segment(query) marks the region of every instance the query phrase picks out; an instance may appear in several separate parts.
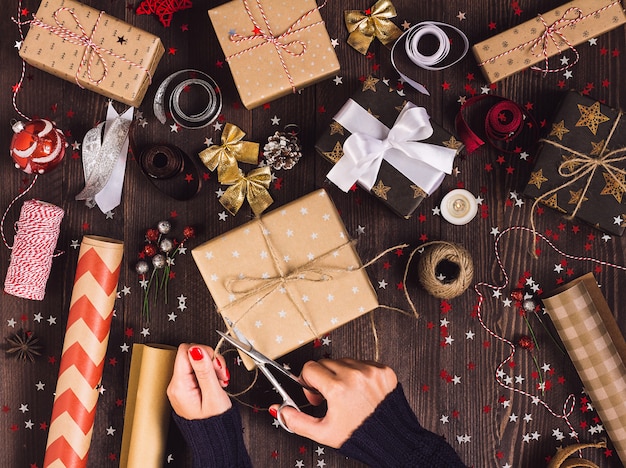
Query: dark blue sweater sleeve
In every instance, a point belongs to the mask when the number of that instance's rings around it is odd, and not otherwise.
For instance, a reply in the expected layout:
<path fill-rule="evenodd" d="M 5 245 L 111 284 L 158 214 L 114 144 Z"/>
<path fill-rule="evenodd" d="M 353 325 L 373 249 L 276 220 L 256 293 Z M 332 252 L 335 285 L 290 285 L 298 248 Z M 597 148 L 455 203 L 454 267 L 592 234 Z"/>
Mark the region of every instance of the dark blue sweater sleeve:
<path fill-rule="evenodd" d="M 174 420 L 192 451 L 194 468 L 248 468 L 252 466 L 243 438 L 243 432 L 241 418 L 237 408 L 234 404 L 230 409 L 220 415 L 201 420 L 188 420 L 173 413 Z"/>
<path fill-rule="evenodd" d="M 413 468 L 458 468 L 465 467 L 452 447 L 441 437 L 425 429 L 421 426 L 406 399 L 401 385 L 399 385 L 383 400 L 375 410 L 339 449 L 341 454 L 360 461 L 374 467 Z"/>

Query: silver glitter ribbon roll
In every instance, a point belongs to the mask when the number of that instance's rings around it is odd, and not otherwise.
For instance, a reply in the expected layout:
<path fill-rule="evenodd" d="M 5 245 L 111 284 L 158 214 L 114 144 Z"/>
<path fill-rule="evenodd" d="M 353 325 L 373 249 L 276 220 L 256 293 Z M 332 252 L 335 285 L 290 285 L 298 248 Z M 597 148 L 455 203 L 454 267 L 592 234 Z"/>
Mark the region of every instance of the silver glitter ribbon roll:
<path fill-rule="evenodd" d="M 170 75 L 158 86 L 153 103 L 154 116 L 163 124 L 167 122 L 167 112 L 177 124 L 188 129 L 198 129 L 209 125 L 218 117 L 222 109 L 222 97 L 217 84 L 210 76 L 201 71 L 193 69 L 184 69 Z M 189 114 L 180 106 L 181 94 L 192 86 L 197 86 L 204 90 L 206 97 L 206 104 L 200 112 Z"/>
<path fill-rule="evenodd" d="M 109 102 L 106 120 L 88 131 L 83 140 L 82 158 L 85 181 L 85 188 L 75 196 L 75 200 L 85 200 L 87 206 L 92 207 L 98 205 L 102 212 L 106 213 L 118 206 L 120 202 L 129 141 L 128 135 L 133 116 L 134 109 L 130 108 L 122 114 L 118 114 L 113 108 L 112 103 Z"/>

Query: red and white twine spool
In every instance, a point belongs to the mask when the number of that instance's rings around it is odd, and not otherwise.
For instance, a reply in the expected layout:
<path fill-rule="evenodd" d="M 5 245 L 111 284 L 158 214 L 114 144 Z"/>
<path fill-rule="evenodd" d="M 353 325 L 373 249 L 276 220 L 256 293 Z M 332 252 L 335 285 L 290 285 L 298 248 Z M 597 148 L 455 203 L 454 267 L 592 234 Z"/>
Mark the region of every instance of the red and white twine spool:
<path fill-rule="evenodd" d="M 12 249 L 11 259 L 4 285 L 4 292 L 18 297 L 35 300 L 43 300 L 47 281 L 51 270 L 53 257 L 58 256 L 54 253 L 60 231 L 60 226 L 64 213 L 63 209 L 55 205 L 37 200 L 28 200 L 23 204 L 18 222 L 16 224 L 16 234 L 13 247 L 9 246 L 2 231 L 3 241 L 7 247 Z M 5 217 L 1 219 L 3 225 Z"/>

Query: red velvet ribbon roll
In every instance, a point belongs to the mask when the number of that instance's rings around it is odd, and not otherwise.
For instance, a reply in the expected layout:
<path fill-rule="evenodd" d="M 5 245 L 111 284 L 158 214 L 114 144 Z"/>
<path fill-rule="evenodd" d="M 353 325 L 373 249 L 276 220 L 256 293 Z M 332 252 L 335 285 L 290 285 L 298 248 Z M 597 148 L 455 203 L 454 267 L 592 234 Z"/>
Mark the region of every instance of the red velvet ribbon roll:
<path fill-rule="evenodd" d="M 533 133 L 533 142 L 536 138 L 537 124 L 534 118 L 522 107 L 513 101 L 502 97 L 489 95 L 480 95 L 468 99 L 461 107 L 455 119 L 456 132 L 464 143 L 469 155 L 487 142 L 498 150 L 510 153 L 515 152 L 506 148 L 508 145 L 520 136 L 520 135 L 527 126 Z M 479 131 L 483 137 L 471 128 L 464 116 L 464 112 L 469 110 L 485 99 L 497 100 L 485 113 L 483 128 Z"/>

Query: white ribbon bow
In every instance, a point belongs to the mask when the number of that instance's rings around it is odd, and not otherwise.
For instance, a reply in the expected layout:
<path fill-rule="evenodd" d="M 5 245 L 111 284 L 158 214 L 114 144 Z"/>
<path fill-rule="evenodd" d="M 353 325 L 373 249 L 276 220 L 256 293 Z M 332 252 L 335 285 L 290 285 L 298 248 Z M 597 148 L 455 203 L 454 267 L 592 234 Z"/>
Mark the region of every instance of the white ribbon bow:
<path fill-rule="evenodd" d="M 352 133 L 343 144 L 343 154 L 326 177 L 346 193 L 358 181 L 361 186 L 369 191 L 375 184 L 383 158 L 429 195 L 440 186 L 446 174 L 451 174 L 456 150 L 431 144 L 419 142 L 430 137 L 433 131 L 427 111 L 423 108 L 409 102 L 403 108 L 391 129 L 387 127 L 353 100 L 349 99 L 333 119 Z"/>

